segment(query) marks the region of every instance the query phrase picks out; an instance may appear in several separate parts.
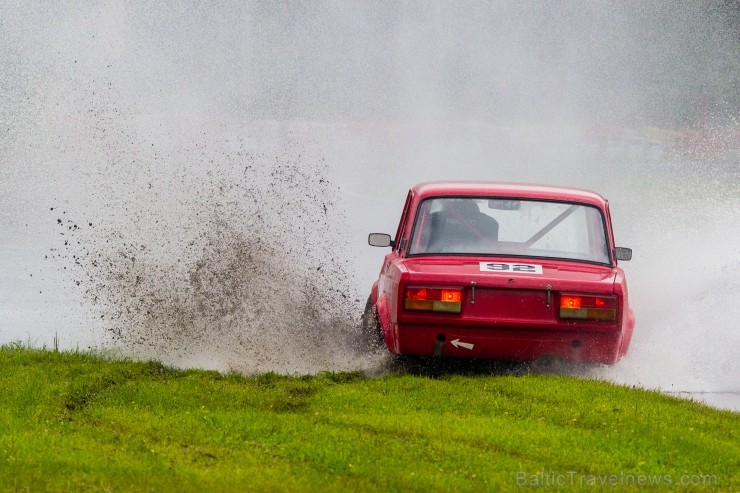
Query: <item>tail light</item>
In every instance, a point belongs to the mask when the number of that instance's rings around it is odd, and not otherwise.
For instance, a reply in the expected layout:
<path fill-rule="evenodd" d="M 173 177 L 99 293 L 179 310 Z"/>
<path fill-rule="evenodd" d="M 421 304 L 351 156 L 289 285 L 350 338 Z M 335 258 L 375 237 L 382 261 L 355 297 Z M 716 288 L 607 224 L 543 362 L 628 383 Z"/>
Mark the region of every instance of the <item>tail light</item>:
<path fill-rule="evenodd" d="M 561 318 L 582 319 L 606 321 L 615 321 L 617 318 L 617 301 L 616 297 L 610 296 L 593 296 L 581 295 L 563 294 L 560 298 L 560 309 L 559 314 Z"/>
<path fill-rule="evenodd" d="M 404 306 L 406 310 L 412 310 L 429 311 L 453 313 L 461 313 L 462 288 L 439 288 L 417 287 L 407 287 L 405 293 L 405 301 Z"/>

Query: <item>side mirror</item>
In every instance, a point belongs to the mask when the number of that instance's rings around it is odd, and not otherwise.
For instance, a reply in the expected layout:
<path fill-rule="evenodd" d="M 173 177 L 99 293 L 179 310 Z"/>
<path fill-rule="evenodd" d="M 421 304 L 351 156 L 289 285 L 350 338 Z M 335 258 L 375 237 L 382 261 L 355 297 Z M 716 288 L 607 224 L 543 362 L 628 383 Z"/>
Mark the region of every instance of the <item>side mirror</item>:
<path fill-rule="evenodd" d="M 372 246 L 383 247 L 394 246 L 394 242 L 391 240 L 391 236 L 387 234 L 381 233 L 371 233 L 368 237 L 368 244 Z"/>
<path fill-rule="evenodd" d="M 620 247 L 616 247 L 615 250 L 616 259 L 618 260 L 627 261 L 631 260 L 632 256 L 632 250 L 629 248 Z"/>

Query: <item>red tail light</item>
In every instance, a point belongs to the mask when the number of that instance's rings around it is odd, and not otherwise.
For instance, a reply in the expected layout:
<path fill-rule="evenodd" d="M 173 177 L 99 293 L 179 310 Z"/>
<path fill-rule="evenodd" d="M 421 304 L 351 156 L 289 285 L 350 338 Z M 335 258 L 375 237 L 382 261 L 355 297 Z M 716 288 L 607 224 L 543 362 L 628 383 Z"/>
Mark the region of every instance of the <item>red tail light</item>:
<path fill-rule="evenodd" d="M 415 287 L 407 287 L 405 293 L 405 300 L 404 307 L 408 310 L 434 311 L 438 312 L 457 313 L 461 312 L 462 288 L 437 288 Z"/>
<path fill-rule="evenodd" d="M 563 294 L 560 298 L 560 309 L 559 314 L 561 318 L 585 319 L 607 321 L 615 321 L 617 318 L 617 301 L 616 297 L 610 296 L 601 296 L 579 295 Z"/>
<path fill-rule="evenodd" d="M 561 298 L 560 308 L 576 309 L 581 308 L 581 296 L 562 295 Z"/>

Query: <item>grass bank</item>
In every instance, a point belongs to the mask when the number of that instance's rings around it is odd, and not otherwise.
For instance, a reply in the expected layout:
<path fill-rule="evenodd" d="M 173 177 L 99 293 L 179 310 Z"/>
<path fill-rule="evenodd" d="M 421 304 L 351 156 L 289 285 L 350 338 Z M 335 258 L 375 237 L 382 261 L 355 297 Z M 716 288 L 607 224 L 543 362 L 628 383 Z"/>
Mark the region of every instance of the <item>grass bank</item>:
<path fill-rule="evenodd" d="M 735 491 L 740 489 L 740 415 L 646 391 L 560 376 L 444 375 L 438 378 L 400 374 L 370 380 L 360 375 L 327 373 L 305 379 L 268 374 L 251 378 L 195 370 L 179 371 L 151 362 L 113 361 L 87 354 L 4 347 L 0 349 L 0 491 L 322 491 L 510 491 L 524 485 L 571 491 L 642 491 L 647 481 L 662 491 Z"/>

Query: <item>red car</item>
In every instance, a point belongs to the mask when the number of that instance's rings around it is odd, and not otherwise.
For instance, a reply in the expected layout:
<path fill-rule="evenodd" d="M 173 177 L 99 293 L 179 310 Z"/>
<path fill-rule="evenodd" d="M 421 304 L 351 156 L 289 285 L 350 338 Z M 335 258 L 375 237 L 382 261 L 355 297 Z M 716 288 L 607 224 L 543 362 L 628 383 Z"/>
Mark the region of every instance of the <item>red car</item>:
<path fill-rule="evenodd" d="M 373 285 L 363 319 L 363 329 L 394 354 L 405 355 L 513 360 L 560 359 L 576 362 L 614 364 L 627 353 L 634 325 L 634 315 L 629 306 L 625 275 L 617 261 L 631 259 L 631 249 L 615 247 L 608 203 L 601 195 L 589 191 L 559 187 L 483 182 L 436 182 L 419 184 L 409 191 L 395 238 L 382 233 L 369 234 L 369 245 L 393 248 L 385 257 L 378 280 Z"/>

